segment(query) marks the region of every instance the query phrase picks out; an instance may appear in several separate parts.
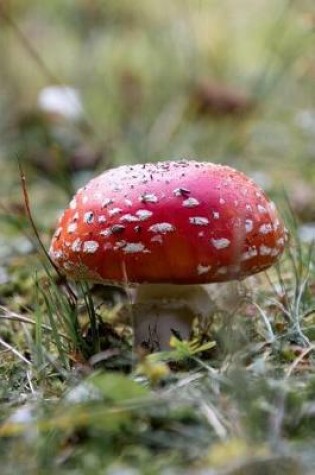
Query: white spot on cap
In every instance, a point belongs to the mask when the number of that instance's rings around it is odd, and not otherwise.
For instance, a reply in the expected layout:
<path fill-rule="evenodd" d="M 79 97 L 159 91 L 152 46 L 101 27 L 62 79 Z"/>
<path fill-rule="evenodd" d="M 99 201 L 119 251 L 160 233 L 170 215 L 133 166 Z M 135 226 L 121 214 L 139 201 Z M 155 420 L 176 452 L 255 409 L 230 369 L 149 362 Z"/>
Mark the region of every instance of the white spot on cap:
<path fill-rule="evenodd" d="M 82 241 L 79 238 L 75 240 L 72 244 L 71 248 L 73 252 L 80 252 L 81 250 Z"/>
<path fill-rule="evenodd" d="M 274 248 L 271 253 L 270 255 L 273 257 L 277 256 L 280 252 L 280 250 L 276 248 Z"/>
<path fill-rule="evenodd" d="M 110 210 L 108 210 L 108 214 L 111 216 L 114 216 L 118 214 L 122 211 L 120 208 L 114 208 Z"/>
<path fill-rule="evenodd" d="M 269 224 L 262 224 L 259 228 L 259 232 L 264 235 L 267 234 L 271 233 L 273 230 L 273 229 L 272 225 L 268 223 Z"/>
<path fill-rule="evenodd" d="M 145 193 L 139 197 L 139 201 L 143 202 L 156 203 L 158 202 L 158 199 L 156 195 L 148 193 Z"/>
<path fill-rule="evenodd" d="M 198 200 L 192 197 L 188 197 L 190 198 L 185 199 L 182 204 L 185 207 L 192 208 L 197 206 L 201 203 Z"/>
<path fill-rule="evenodd" d="M 257 209 L 260 214 L 264 214 L 267 213 L 267 209 L 263 206 L 259 204 L 257 205 Z"/>
<path fill-rule="evenodd" d="M 186 196 L 191 192 L 188 189 L 182 188 L 177 188 L 173 190 L 173 194 L 178 197 L 182 196 Z"/>
<path fill-rule="evenodd" d="M 246 219 L 245 222 L 245 229 L 246 233 L 250 233 L 253 229 L 253 221 L 249 219 Z"/>
<path fill-rule="evenodd" d="M 77 221 L 79 218 L 79 214 L 77 211 L 73 216 L 72 221 Z"/>
<path fill-rule="evenodd" d="M 284 239 L 285 238 L 278 238 L 276 242 L 278 244 L 276 245 L 283 246 L 285 242 Z"/>
<path fill-rule="evenodd" d="M 126 244 L 123 248 L 124 253 L 134 253 L 145 252 L 149 252 L 145 247 L 145 245 L 144 244 L 140 242 L 139 243 L 135 243 L 129 242 L 131 243 L 126 243 Z"/>
<path fill-rule="evenodd" d="M 54 236 L 54 238 L 59 238 L 60 235 L 62 231 L 62 227 L 58 227 L 58 228 L 55 233 Z"/>
<path fill-rule="evenodd" d="M 102 215 L 98 216 L 98 222 L 101 223 L 105 223 L 106 221 L 106 217 L 105 215 Z"/>
<path fill-rule="evenodd" d="M 114 201 L 113 200 L 109 198 L 106 198 L 102 201 L 101 206 L 103 208 L 105 208 L 111 204 L 113 204 Z"/>
<path fill-rule="evenodd" d="M 70 202 L 69 206 L 71 209 L 75 209 L 77 205 L 76 199 L 74 197 Z"/>
<path fill-rule="evenodd" d="M 220 198 L 219 201 L 220 204 L 225 204 L 225 200 L 222 198 Z"/>
<path fill-rule="evenodd" d="M 157 236 L 153 236 L 151 239 L 152 242 L 157 242 L 161 244 L 163 244 L 163 237 L 160 235 L 155 235 Z"/>
<path fill-rule="evenodd" d="M 128 206 L 132 206 L 133 203 L 132 202 L 130 199 L 125 199 L 125 204 Z"/>
<path fill-rule="evenodd" d="M 100 232 L 99 234 L 106 237 L 110 236 L 112 234 L 111 229 L 112 228 L 107 228 L 101 231 Z"/>
<path fill-rule="evenodd" d="M 208 219 L 204 217 L 200 217 L 196 216 L 197 217 L 190 217 L 189 220 L 190 223 L 195 225 L 202 226 L 207 226 L 209 224 L 209 220 Z"/>
<path fill-rule="evenodd" d="M 229 239 L 223 238 L 216 239 L 212 238 L 211 241 L 212 245 L 217 249 L 223 249 L 229 247 L 231 242 Z"/>
<path fill-rule="evenodd" d="M 94 222 L 94 213 L 91 211 L 89 211 L 85 213 L 83 219 L 84 222 L 90 224 Z"/>
<path fill-rule="evenodd" d="M 51 251 L 50 254 L 51 258 L 55 261 L 56 260 L 61 260 L 63 257 L 63 252 L 61 251 Z"/>
<path fill-rule="evenodd" d="M 200 263 L 197 267 L 197 271 L 198 275 L 201 275 L 207 273 L 211 270 L 211 266 L 209 265 L 205 266 L 201 264 Z"/>
<path fill-rule="evenodd" d="M 274 249 L 267 246 L 263 245 L 262 244 L 259 248 L 259 251 L 260 255 L 264 256 L 269 255 L 270 255 L 273 250 Z"/>
<path fill-rule="evenodd" d="M 253 258 L 257 256 L 258 254 L 258 252 L 256 248 L 255 247 L 251 247 L 245 252 L 241 255 L 241 261 L 245 261 Z"/>
<path fill-rule="evenodd" d="M 246 210 L 251 211 L 252 211 L 252 206 L 250 204 L 246 204 L 245 206 Z"/>
<path fill-rule="evenodd" d="M 68 233 L 71 234 L 76 231 L 77 227 L 77 224 L 75 223 L 70 223 L 67 228 Z"/>
<path fill-rule="evenodd" d="M 126 241 L 122 240 L 123 241 L 117 241 L 115 244 L 114 250 L 115 248 L 115 250 L 118 249 L 122 248 L 127 245 Z"/>
<path fill-rule="evenodd" d="M 277 230 L 279 228 L 280 224 L 279 219 L 276 219 L 273 223 L 274 230 Z"/>
<path fill-rule="evenodd" d="M 213 211 L 213 219 L 218 220 L 220 217 L 220 213 L 216 211 Z"/>
<path fill-rule="evenodd" d="M 216 272 L 218 274 L 227 274 L 228 270 L 229 269 L 225 266 L 218 268 Z"/>
<path fill-rule="evenodd" d="M 83 204 L 86 204 L 88 201 L 88 196 L 84 195 L 86 196 L 83 196 L 82 201 Z"/>
<path fill-rule="evenodd" d="M 139 218 L 139 220 L 143 221 L 149 218 L 153 215 L 153 212 L 148 210 L 143 210 L 141 209 L 135 212 L 137 213 L 135 213 Z"/>
<path fill-rule="evenodd" d="M 99 243 L 96 241 L 85 241 L 83 244 L 83 252 L 86 253 L 95 253 L 99 247 Z"/>
<path fill-rule="evenodd" d="M 175 231 L 175 227 L 171 224 L 166 222 L 161 222 L 163 223 L 157 223 L 149 227 L 149 231 L 156 233 L 166 234 L 166 233 Z"/>
<path fill-rule="evenodd" d="M 131 214 L 124 214 L 126 215 L 121 216 L 120 221 L 125 222 L 135 222 L 139 221 L 139 218 L 138 217 Z"/>

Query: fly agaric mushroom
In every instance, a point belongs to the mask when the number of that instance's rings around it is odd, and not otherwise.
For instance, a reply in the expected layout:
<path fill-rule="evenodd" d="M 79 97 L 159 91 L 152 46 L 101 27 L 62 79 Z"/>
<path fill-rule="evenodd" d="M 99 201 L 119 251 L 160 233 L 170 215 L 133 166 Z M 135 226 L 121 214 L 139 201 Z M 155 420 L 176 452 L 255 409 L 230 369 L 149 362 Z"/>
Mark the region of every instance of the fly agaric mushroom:
<path fill-rule="evenodd" d="M 274 203 L 268 199 L 260 187 L 242 173 L 227 166 L 193 161 L 181 160 L 151 164 L 123 166 L 107 171 L 89 182 L 85 187 L 79 190 L 61 217 L 59 226 L 54 235 L 50 250 L 50 256 L 60 271 L 73 279 L 81 279 L 100 283 L 137 284 L 134 298 L 135 344 L 146 343 L 155 349 L 166 349 L 173 329 L 183 337 L 188 339 L 194 317 L 208 311 L 211 305 L 208 294 L 200 284 L 243 279 L 247 276 L 263 271 L 272 265 L 283 251 L 286 239 L 286 231 L 277 213 Z"/>

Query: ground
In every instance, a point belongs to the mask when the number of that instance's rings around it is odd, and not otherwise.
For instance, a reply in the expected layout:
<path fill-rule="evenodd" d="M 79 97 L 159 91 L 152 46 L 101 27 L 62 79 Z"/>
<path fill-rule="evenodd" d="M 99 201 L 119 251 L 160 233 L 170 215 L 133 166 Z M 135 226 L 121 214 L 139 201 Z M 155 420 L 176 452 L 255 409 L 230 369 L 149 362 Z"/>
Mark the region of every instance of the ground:
<path fill-rule="evenodd" d="M 315 215 L 315 118 L 314 5 L 306 0 L 295 2 L 280 0 L 242 0 L 157 2 L 150 0 L 51 2 L 12 0 L 0 5 L 0 93 L 0 439 L 1 473 L 5 475 L 20 473 L 113 474 L 310 474 L 314 468 L 315 408 L 315 265 L 313 244 Z M 124 289 L 68 283 L 57 276 L 45 254 L 60 213 L 78 187 L 103 170 L 120 164 L 173 159 L 182 157 L 228 164 L 245 172 L 258 182 L 276 203 L 291 233 L 290 244 L 276 267 L 230 288 L 214 287 L 215 309 L 206 326 L 195 326 L 191 343 L 172 339 L 172 351 L 152 355 L 132 350 L 132 326 L 126 308 Z M 67 101 L 67 111 L 43 111 L 43 90 L 52 85 L 73 87 L 80 96 Z"/>

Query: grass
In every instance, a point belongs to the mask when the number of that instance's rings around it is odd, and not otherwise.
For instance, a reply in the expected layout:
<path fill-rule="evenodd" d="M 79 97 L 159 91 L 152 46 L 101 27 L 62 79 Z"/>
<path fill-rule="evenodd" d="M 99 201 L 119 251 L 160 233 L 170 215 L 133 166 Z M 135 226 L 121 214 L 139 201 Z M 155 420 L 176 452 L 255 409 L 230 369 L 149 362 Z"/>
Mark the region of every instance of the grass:
<path fill-rule="evenodd" d="M 174 1 L 164 7 L 152 0 L 102 2 L 18 1 L 2 4 L 0 39 L 7 47 L 0 49 L 1 78 L 0 121 L 0 442 L 1 474 L 27 473 L 80 475 L 91 474 L 252 474 L 311 474 L 314 466 L 315 413 L 315 263 L 313 243 L 301 242 L 299 235 L 301 219 L 315 220 L 312 199 L 297 205 L 296 182 L 302 190 L 315 185 L 314 152 L 314 128 L 312 124 L 314 18 L 313 6 L 308 2 L 270 1 Z M 213 288 L 215 310 L 208 325 L 195 326 L 192 342 L 172 341 L 172 351 L 149 355 L 132 353 L 132 327 L 124 289 L 74 284 L 61 278 L 47 259 L 34 230 L 47 249 L 60 210 L 66 205 L 73 190 L 106 167 L 182 156 L 228 163 L 259 179 L 278 205 L 292 234 L 290 245 L 278 266 L 232 287 L 223 285 Z M 36 100 L 39 89 L 52 83 L 67 83 L 81 90 L 85 116 L 78 122 L 53 122 L 37 113 Z M 24 196 L 15 156 L 19 156 L 27 181 Z M 23 205 L 28 197 L 35 227 Z M 199 87 L 206 80 L 206 92 Z"/>

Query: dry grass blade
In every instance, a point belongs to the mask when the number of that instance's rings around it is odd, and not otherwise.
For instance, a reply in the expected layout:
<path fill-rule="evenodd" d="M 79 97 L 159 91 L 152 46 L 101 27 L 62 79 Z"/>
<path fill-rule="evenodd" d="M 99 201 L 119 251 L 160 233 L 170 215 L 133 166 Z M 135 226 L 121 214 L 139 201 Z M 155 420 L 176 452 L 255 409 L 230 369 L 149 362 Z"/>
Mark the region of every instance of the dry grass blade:
<path fill-rule="evenodd" d="M 38 324 L 30 318 L 18 314 L 10 310 L 5 307 L 0 305 L 0 312 L 3 312 L 2 316 L 0 313 L 0 319 L 2 319 L 10 321 L 13 321 L 29 324 L 35 326 Z M 42 328 L 49 332 L 52 332 L 53 330 L 49 325 L 45 324 L 41 324 Z M 66 334 L 62 333 L 59 332 L 59 336 L 69 341 L 71 341 L 71 340 Z"/>
<path fill-rule="evenodd" d="M 27 365 L 32 366 L 32 363 L 26 358 L 17 350 L 6 342 L 0 337 L 0 345 L 1 345 L 5 348 L 11 352 L 16 356 L 22 361 L 27 364 Z"/>
<path fill-rule="evenodd" d="M 65 278 L 61 275 L 59 270 L 50 257 L 41 239 L 36 225 L 33 218 L 30 206 L 26 183 L 26 178 L 20 161 L 18 161 L 20 175 L 21 185 L 23 193 L 26 212 L 28 218 L 33 232 L 39 245 L 39 246 L 47 260 L 48 260 L 62 281 L 63 281 L 68 293 L 69 297 L 74 305 L 77 299 L 77 297 L 69 285 Z"/>
<path fill-rule="evenodd" d="M 300 354 L 286 370 L 285 372 L 286 376 L 286 378 L 289 378 L 297 367 L 298 367 L 299 363 L 301 363 L 307 355 L 308 356 L 311 352 L 315 351 L 315 345 L 308 346 L 310 347 L 304 349 Z"/>

